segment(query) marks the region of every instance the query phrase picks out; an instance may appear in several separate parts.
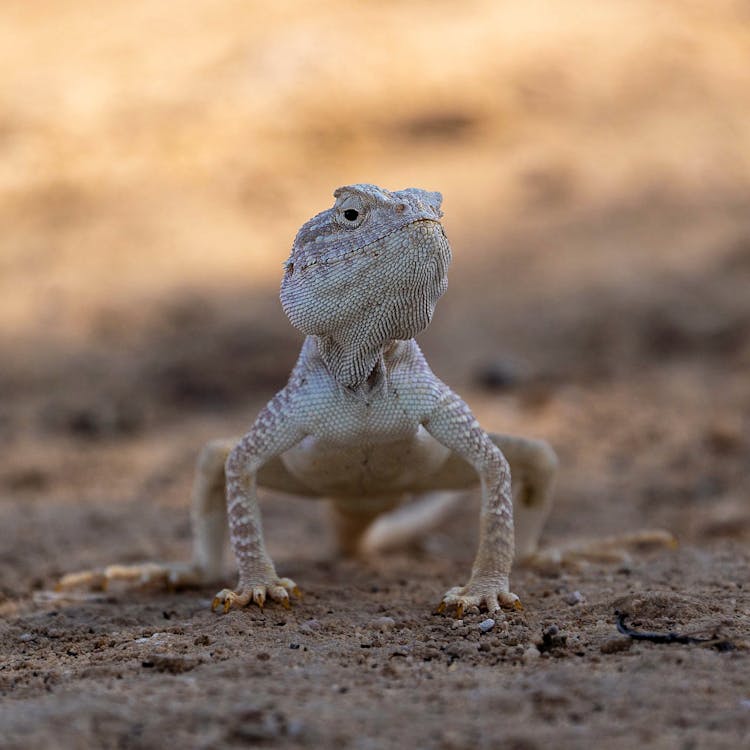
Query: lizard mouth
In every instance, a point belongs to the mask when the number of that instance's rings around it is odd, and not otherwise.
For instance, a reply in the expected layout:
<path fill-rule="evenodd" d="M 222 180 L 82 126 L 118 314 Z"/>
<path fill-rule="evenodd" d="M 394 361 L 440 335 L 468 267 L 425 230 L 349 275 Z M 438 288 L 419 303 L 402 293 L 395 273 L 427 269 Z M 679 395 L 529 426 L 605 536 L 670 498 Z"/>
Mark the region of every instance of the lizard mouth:
<path fill-rule="evenodd" d="M 433 229 L 438 227 L 443 243 L 448 241 L 441 223 L 437 219 L 421 218 L 399 227 L 373 240 L 366 245 L 314 257 L 309 257 L 299 260 L 293 264 L 293 268 L 299 272 L 316 266 L 325 267 L 331 267 L 344 262 L 360 258 L 377 257 L 383 254 L 383 243 L 395 234 L 405 232 L 420 225 L 426 225 Z M 436 243 L 435 252 L 439 251 L 439 243 Z"/>
<path fill-rule="evenodd" d="M 342 247 L 341 252 L 324 256 L 296 258 L 293 269 L 288 268 L 281 287 L 282 306 L 293 325 L 306 334 L 343 336 L 345 331 L 353 332 L 374 325 L 382 336 L 399 339 L 410 338 L 428 325 L 437 302 L 447 288 L 447 272 L 451 259 L 450 246 L 441 223 L 429 217 L 421 217 L 359 247 Z"/>

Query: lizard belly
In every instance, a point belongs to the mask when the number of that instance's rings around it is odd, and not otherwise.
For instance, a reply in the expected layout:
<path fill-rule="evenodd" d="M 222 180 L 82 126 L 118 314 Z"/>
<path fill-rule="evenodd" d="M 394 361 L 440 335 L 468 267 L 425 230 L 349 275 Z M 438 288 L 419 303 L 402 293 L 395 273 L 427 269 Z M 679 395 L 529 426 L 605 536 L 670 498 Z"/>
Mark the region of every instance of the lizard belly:
<path fill-rule="evenodd" d="M 372 496 L 408 491 L 419 479 L 438 470 L 450 454 L 449 450 L 439 443 L 420 426 L 412 436 L 391 441 L 370 443 L 363 441 L 356 444 L 342 444 L 313 436 L 308 436 L 296 446 L 283 454 L 281 458 L 288 471 L 316 492 L 333 497 Z"/>

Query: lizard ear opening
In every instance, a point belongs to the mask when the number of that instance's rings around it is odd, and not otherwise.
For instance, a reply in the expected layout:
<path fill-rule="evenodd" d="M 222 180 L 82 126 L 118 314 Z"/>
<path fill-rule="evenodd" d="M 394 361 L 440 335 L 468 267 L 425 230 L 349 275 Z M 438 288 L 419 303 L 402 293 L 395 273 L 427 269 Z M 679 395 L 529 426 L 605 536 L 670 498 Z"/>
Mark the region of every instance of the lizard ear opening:
<path fill-rule="evenodd" d="M 441 193 L 436 191 L 428 191 L 417 188 L 407 188 L 398 192 L 397 194 L 407 194 L 412 200 L 416 198 L 417 204 L 424 208 L 430 208 L 434 213 L 436 218 L 440 219 L 443 215 L 441 208 L 443 198 Z"/>
<path fill-rule="evenodd" d="M 439 218 L 443 217 L 443 212 L 441 211 L 442 199 L 442 194 L 436 191 L 432 192 L 425 191 L 425 200 L 435 211 Z"/>
<path fill-rule="evenodd" d="M 443 198 L 441 193 L 436 191 L 422 191 L 424 201 L 437 210 L 440 210 L 442 203 Z"/>

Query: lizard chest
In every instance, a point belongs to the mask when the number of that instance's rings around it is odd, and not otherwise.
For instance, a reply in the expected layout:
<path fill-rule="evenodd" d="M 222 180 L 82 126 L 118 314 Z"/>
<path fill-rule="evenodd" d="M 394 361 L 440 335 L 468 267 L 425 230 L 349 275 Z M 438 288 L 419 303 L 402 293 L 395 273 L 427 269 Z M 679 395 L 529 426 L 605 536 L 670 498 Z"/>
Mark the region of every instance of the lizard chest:
<path fill-rule="evenodd" d="M 344 443 L 334 442 L 314 436 L 308 436 L 296 446 L 282 455 L 282 460 L 289 471 L 307 485 L 323 495 L 336 496 L 372 496 L 404 491 L 415 484 L 419 479 L 434 472 L 444 463 L 450 452 L 428 434 L 424 428 L 420 427 L 407 437 L 377 442 L 355 441 Z"/>
<path fill-rule="evenodd" d="M 415 435 L 420 425 L 419 411 L 400 392 L 393 389 L 383 389 L 375 393 L 348 392 L 342 388 L 318 389 L 308 398 L 303 421 L 305 432 L 319 441 L 342 447 L 365 444 L 369 445 L 409 439 Z"/>

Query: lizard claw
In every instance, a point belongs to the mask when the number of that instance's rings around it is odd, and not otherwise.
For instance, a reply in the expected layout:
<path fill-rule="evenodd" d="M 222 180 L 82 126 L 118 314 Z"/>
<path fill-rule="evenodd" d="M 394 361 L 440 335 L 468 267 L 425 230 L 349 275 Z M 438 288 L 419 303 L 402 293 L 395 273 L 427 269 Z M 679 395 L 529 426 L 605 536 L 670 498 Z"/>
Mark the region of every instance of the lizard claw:
<path fill-rule="evenodd" d="M 261 611 L 263 610 L 265 604 L 266 598 L 266 591 L 265 586 L 258 586 L 253 588 L 252 595 L 252 600 L 257 604 Z"/>
<path fill-rule="evenodd" d="M 456 619 L 462 619 L 466 609 L 472 607 L 485 608 L 491 614 L 495 612 L 502 607 L 519 611 L 524 609 L 518 596 L 506 590 L 493 583 L 486 583 L 482 581 L 475 581 L 461 587 L 454 587 L 446 593 L 437 609 L 437 613 L 443 613 L 450 607 L 455 607 L 455 615 Z"/>
<path fill-rule="evenodd" d="M 253 602 L 262 612 L 268 599 L 279 603 L 286 609 L 291 609 L 290 593 L 297 598 L 302 597 L 299 589 L 291 579 L 284 578 L 248 586 L 241 584 L 237 591 L 224 589 L 217 593 L 212 602 L 211 609 L 215 612 L 220 605 L 226 615 L 232 608 L 242 608 Z"/>

